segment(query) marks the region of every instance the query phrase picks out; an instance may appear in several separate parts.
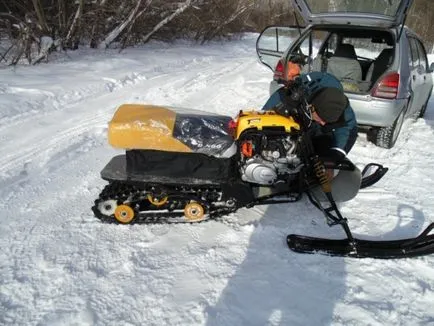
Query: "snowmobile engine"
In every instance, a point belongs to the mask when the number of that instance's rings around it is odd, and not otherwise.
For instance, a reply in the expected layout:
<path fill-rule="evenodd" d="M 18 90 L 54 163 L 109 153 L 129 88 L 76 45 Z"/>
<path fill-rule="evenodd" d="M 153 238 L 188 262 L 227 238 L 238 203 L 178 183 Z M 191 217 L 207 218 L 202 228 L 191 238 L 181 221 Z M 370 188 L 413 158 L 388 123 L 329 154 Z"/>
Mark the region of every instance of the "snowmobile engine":
<path fill-rule="evenodd" d="M 264 185 L 272 185 L 278 182 L 286 181 L 299 172 L 302 166 L 301 159 L 296 155 L 297 143 L 288 136 L 280 136 L 274 139 L 270 139 L 267 135 L 263 133 L 258 137 L 252 137 L 252 140 L 245 140 L 241 145 L 241 158 L 240 173 L 243 181 Z"/>

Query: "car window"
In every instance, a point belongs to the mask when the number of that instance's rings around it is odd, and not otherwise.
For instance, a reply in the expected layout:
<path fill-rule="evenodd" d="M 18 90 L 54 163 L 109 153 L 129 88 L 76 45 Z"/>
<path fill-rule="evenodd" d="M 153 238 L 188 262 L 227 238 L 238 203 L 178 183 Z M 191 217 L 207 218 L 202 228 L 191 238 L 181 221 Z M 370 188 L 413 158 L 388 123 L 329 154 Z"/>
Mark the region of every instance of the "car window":
<path fill-rule="evenodd" d="M 337 47 L 338 42 L 338 38 L 337 34 L 333 33 L 330 37 L 328 41 L 328 51 L 331 51 L 329 52 L 334 53 Z"/>
<path fill-rule="evenodd" d="M 402 0 L 387 0 L 379 1 L 381 0 L 345 1 L 331 1 L 305 0 L 310 10 L 313 14 L 326 13 L 330 13 L 334 12 L 339 13 L 345 13 L 350 12 L 383 14 L 387 15 L 394 16 L 399 8 L 399 6 Z"/>
<path fill-rule="evenodd" d="M 263 34 L 259 40 L 258 47 L 264 50 L 268 50 L 283 53 L 290 45 L 293 41 L 297 39 L 299 35 L 299 31 L 294 28 L 289 28 L 271 27 L 265 30 Z"/>
<path fill-rule="evenodd" d="M 383 50 L 391 47 L 385 43 L 374 43 L 371 38 L 352 38 L 344 37 L 342 41 L 343 44 L 349 44 L 353 45 L 357 55 L 364 58 L 373 59 L 377 58 L 382 51 Z"/>
<path fill-rule="evenodd" d="M 259 57 L 262 63 L 273 69 L 275 68 L 278 61 L 283 54 L 293 42 L 297 40 L 300 34 L 299 30 L 298 28 L 270 26 L 269 28 L 265 29 L 258 40 L 257 45 L 257 49 Z"/>
<path fill-rule="evenodd" d="M 416 40 L 416 42 L 418 49 L 420 64 L 422 67 L 423 71 L 426 71 L 428 67 L 428 62 L 426 53 L 424 47 L 420 41 L 418 40 Z"/>
<path fill-rule="evenodd" d="M 417 68 L 419 65 L 419 55 L 418 53 L 416 40 L 414 38 L 410 37 L 409 39 L 411 58 L 411 64 L 412 68 Z"/>
<path fill-rule="evenodd" d="M 317 55 L 319 50 L 329 34 L 328 32 L 319 30 L 313 30 L 309 33 L 308 33 L 297 48 L 296 52 L 299 48 L 303 54 L 307 56 L 309 55 L 309 38 L 311 35 L 312 39 L 312 51 L 311 58 L 315 58 Z"/>
<path fill-rule="evenodd" d="M 325 49 L 324 47 L 323 53 L 326 54 L 327 57 L 331 57 L 335 52 L 337 47 L 339 38 L 337 34 L 336 33 L 332 33 L 329 37 L 327 41 L 327 44 L 325 44 Z"/>

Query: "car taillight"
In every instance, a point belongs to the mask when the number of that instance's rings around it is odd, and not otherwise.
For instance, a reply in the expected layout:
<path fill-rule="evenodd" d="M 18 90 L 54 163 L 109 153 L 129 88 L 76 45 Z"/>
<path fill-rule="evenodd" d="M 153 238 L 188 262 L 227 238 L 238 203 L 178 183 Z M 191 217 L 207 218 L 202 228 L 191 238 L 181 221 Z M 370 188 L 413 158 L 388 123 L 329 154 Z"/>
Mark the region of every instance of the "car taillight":
<path fill-rule="evenodd" d="M 397 97 L 400 77 L 398 73 L 397 72 L 393 72 L 384 76 L 375 86 L 372 91 L 372 96 L 382 98 L 390 99 L 394 99 Z"/>
<path fill-rule="evenodd" d="M 284 65 L 282 61 L 280 60 L 279 60 L 275 68 L 274 75 L 274 79 L 278 80 L 279 79 L 283 79 L 284 77 Z"/>

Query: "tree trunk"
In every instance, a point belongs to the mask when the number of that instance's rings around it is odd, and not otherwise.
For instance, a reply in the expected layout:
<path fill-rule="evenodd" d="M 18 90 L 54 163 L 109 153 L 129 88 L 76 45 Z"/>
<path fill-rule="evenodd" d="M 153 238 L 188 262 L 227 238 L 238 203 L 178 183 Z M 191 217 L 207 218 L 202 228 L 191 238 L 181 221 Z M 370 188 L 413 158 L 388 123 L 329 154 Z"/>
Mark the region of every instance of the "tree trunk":
<path fill-rule="evenodd" d="M 153 0 L 148 0 L 144 8 L 136 15 L 134 19 L 131 23 L 126 34 L 128 35 L 124 38 L 124 41 L 121 47 L 121 50 L 125 48 L 129 40 L 129 36 L 132 29 L 137 19 L 139 19 L 141 15 L 142 15 L 146 12 Z"/>
<path fill-rule="evenodd" d="M 161 21 L 153 28 L 151 32 L 150 32 L 146 35 L 142 39 L 144 43 L 148 42 L 151 36 L 155 33 L 162 27 L 168 23 L 187 9 L 194 3 L 192 0 L 187 0 L 174 12 L 170 15 Z"/>
<path fill-rule="evenodd" d="M 129 24 L 133 22 L 139 10 L 142 0 L 138 0 L 136 5 L 127 18 L 123 23 L 118 26 L 108 34 L 104 40 L 99 43 L 98 48 L 104 49 L 108 47 L 124 30 L 125 28 L 129 26 Z"/>
<path fill-rule="evenodd" d="M 65 39 L 65 43 L 67 46 L 68 47 L 75 47 L 73 46 L 75 45 L 71 44 L 71 40 L 75 33 L 77 28 L 80 24 L 81 19 L 84 5 L 84 0 L 79 0 L 79 4 L 75 15 L 72 23 L 70 27 L 67 35 Z"/>
<path fill-rule="evenodd" d="M 208 40 L 210 40 L 216 36 L 222 28 L 229 24 L 239 17 L 242 14 L 249 9 L 255 4 L 251 3 L 249 4 L 236 9 L 235 13 L 231 15 L 228 19 L 221 23 L 220 23 L 218 27 L 213 29 L 208 35 L 204 36 L 204 38 L 202 42 L 202 44 Z"/>
<path fill-rule="evenodd" d="M 58 0 L 58 17 L 59 23 L 58 21 L 59 27 L 59 33 L 60 31 L 62 38 L 65 34 L 67 22 L 66 19 L 66 8 L 67 8 L 66 4 L 64 0 Z"/>
<path fill-rule="evenodd" d="M 34 9 L 36 13 L 38 20 L 40 27 L 41 25 L 42 32 L 48 34 L 49 32 L 49 28 L 46 20 L 45 17 L 43 9 L 39 0 L 32 0 Z"/>

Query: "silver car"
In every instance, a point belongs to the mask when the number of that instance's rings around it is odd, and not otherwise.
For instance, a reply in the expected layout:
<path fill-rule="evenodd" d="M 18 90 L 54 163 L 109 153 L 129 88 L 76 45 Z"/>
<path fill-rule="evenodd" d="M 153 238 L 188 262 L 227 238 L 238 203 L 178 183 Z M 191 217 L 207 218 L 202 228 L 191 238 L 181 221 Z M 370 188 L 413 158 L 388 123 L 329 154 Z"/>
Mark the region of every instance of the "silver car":
<path fill-rule="evenodd" d="M 281 81 L 286 79 L 288 72 L 288 61 L 302 65 L 302 72 L 325 71 L 335 75 L 341 82 L 355 112 L 360 129 L 367 132 L 368 139 L 380 147 L 389 148 L 394 146 L 405 118 L 410 117 L 423 117 L 433 88 L 431 74 L 434 69 L 434 63 L 429 66 L 424 45 L 420 37 L 404 25 L 412 0 L 331 0 L 327 1 L 307 0 L 292 0 L 293 4 L 308 25 L 302 28 L 298 26 L 288 27 L 268 26 L 259 36 L 256 47 L 260 61 L 274 71 L 274 78 L 270 85 L 270 94 L 281 87 Z"/>

